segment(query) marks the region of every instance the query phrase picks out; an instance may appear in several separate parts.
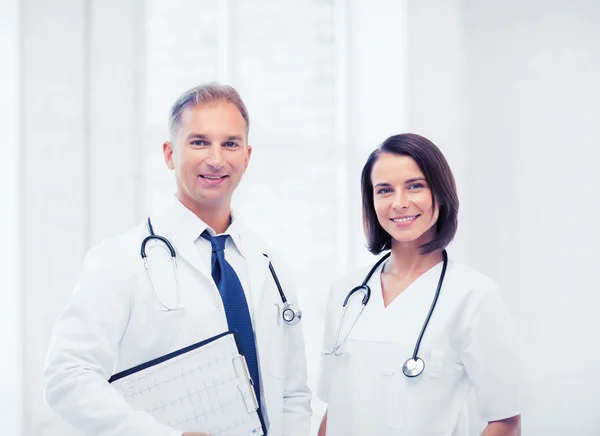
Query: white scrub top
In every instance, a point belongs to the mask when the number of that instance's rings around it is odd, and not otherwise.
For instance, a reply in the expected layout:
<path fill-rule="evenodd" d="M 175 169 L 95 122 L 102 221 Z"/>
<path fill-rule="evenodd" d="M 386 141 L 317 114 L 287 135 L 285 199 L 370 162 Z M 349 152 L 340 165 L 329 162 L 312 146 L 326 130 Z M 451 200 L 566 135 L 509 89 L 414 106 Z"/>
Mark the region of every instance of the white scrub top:
<path fill-rule="evenodd" d="M 371 298 L 350 334 L 340 356 L 324 355 L 317 396 L 328 403 L 327 436 L 373 435 L 434 436 L 468 436 L 468 426 L 465 404 L 471 388 L 475 391 L 480 419 L 486 421 L 500 420 L 520 414 L 520 394 L 521 348 L 513 324 L 498 286 L 488 278 L 466 266 L 449 261 L 445 277 L 438 301 L 421 343 L 418 355 L 426 362 L 424 372 L 416 378 L 408 378 L 402 374 L 403 363 L 411 356 L 435 294 L 443 263 L 436 265 L 417 279 L 385 308 L 383 302 L 380 266 L 370 279 Z M 362 283 L 368 268 L 348 276 L 335 285 L 330 294 L 323 351 L 331 352 L 343 302 L 350 290 Z M 361 305 L 362 293 L 356 293 L 348 304 L 340 335 L 340 340 L 346 335 Z"/>

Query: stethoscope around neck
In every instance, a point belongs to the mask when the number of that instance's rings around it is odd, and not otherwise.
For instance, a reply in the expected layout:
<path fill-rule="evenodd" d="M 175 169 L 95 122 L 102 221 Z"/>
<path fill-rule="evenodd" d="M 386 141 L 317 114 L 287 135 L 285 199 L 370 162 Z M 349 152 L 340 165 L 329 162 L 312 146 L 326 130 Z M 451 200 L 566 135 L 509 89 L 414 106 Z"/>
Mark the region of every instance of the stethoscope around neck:
<path fill-rule="evenodd" d="M 345 297 L 332 349 L 332 351 L 323 354 L 339 356 L 342 354 L 341 348 L 345 343 L 371 297 L 371 290 L 368 283 L 374 273 L 378 268 L 391 254 L 391 251 L 377 261 L 377 262 L 370 270 L 364 279 L 362 284 L 352 289 Z M 402 369 L 403 374 L 407 377 L 413 378 L 418 376 L 424 371 L 425 363 L 418 355 L 421 342 L 437 302 L 446 272 L 448 261 L 447 250 L 443 250 L 442 254 L 443 260 L 443 264 L 437 286 L 436 292 L 428 313 L 417 340 L 412 357 L 411 357 L 404 362 Z M 345 316 L 347 305 L 351 297 L 358 292 L 363 292 L 361 306 L 352 324 L 343 339 L 339 341 L 341 329 Z"/>
<path fill-rule="evenodd" d="M 181 295 L 179 277 L 177 266 L 176 252 L 170 241 L 165 237 L 155 234 L 150 217 L 147 217 L 147 226 L 149 235 L 144 238 L 140 247 L 140 253 L 149 276 L 154 292 L 162 306 L 164 311 L 170 311 L 179 310 L 180 300 Z M 176 302 L 174 306 L 169 306 L 163 299 L 157 289 L 147 257 L 146 248 L 146 244 L 152 240 L 156 240 L 163 244 L 169 251 L 172 262 L 173 273 L 175 278 L 176 294 Z M 299 323 L 302 318 L 302 311 L 294 305 L 289 303 L 286 297 L 273 266 L 267 254 L 262 254 L 267 258 L 269 265 L 269 269 L 279 292 L 283 305 L 281 316 L 284 322 L 289 325 L 295 325 Z"/>

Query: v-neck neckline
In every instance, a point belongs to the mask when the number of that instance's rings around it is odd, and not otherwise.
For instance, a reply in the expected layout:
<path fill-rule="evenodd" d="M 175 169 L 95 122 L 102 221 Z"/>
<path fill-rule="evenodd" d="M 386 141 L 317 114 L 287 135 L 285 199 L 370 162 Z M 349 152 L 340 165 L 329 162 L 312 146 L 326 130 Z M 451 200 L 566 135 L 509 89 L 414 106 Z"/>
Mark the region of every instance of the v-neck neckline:
<path fill-rule="evenodd" d="M 439 274 L 441 273 L 441 269 L 443 265 L 443 260 L 434 265 L 418 277 L 410 284 L 386 306 L 384 302 L 382 278 L 383 267 L 389 262 L 389 258 L 379 266 L 378 269 L 371 279 L 372 280 L 376 278 L 377 280 L 374 287 L 375 292 L 374 293 L 377 299 L 377 303 L 384 312 L 388 311 L 392 306 L 397 305 L 396 301 L 407 299 L 414 293 L 414 289 L 422 287 L 421 284 L 431 276 L 435 270 Z"/>

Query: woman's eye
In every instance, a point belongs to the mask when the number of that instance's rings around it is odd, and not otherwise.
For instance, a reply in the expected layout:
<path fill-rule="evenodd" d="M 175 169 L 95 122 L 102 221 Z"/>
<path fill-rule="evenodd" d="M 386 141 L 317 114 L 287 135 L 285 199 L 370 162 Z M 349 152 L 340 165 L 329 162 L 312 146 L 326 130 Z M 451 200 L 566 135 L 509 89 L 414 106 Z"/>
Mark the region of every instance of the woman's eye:
<path fill-rule="evenodd" d="M 387 188 L 382 188 L 377 191 L 377 194 L 387 194 L 391 192 L 391 189 Z"/>
<path fill-rule="evenodd" d="M 409 185 L 408 189 L 411 190 L 415 190 L 424 188 L 424 184 L 420 183 L 414 183 L 410 185 Z"/>

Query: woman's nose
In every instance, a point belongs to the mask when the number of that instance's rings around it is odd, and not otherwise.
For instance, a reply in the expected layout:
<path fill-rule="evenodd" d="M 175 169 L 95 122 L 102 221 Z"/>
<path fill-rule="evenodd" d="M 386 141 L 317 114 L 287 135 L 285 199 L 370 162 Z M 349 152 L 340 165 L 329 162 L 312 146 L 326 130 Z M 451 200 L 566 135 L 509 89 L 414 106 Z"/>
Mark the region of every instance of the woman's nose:
<path fill-rule="evenodd" d="M 408 199 L 407 195 L 403 192 L 399 190 L 395 194 L 393 202 L 392 207 L 397 210 L 402 209 L 408 207 Z"/>

